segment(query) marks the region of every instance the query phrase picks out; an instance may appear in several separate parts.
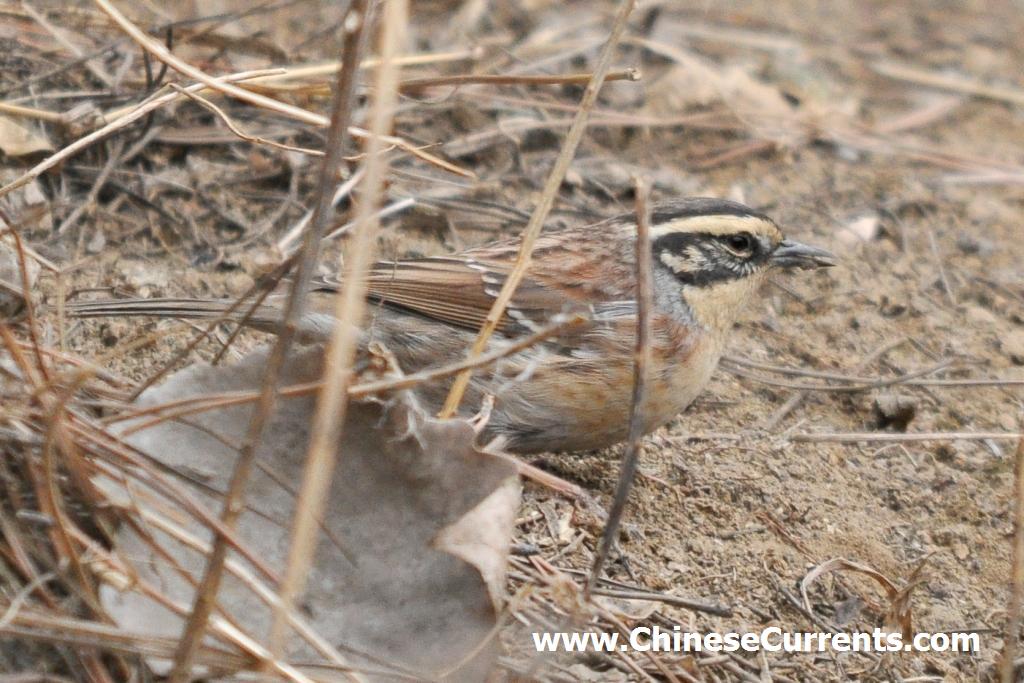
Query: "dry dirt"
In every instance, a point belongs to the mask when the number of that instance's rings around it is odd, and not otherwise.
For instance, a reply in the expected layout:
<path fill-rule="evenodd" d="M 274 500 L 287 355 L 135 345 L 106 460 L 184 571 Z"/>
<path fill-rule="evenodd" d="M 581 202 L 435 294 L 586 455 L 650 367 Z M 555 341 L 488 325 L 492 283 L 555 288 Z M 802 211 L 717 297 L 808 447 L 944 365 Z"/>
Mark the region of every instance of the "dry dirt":
<path fill-rule="evenodd" d="M 767 287 L 734 333 L 729 356 L 765 364 L 883 379 L 950 362 L 925 378 L 1024 378 L 1024 109 L 1021 105 L 884 77 L 871 64 L 886 60 L 1023 92 L 1024 6 L 1008 1 L 960 3 L 663 3 L 638 9 L 629 33 L 694 54 L 724 79 L 701 87 L 667 55 L 625 46 L 616 64 L 641 67 L 643 81 L 610 84 L 594 117 L 632 112 L 653 119 L 704 112 L 733 126 L 619 125 L 591 127 L 561 196 L 553 223 L 631 209 L 631 172 L 653 179 L 655 200 L 687 193 L 731 197 L 769 213 L 795 238 L 832 249 L 842 258 L 838 269 L 789 277 Z M 940 440 L 899 443 L 803 443 L 798 434 L 896 430 L 881 423 L 874 404 L 899 399 L 914 410 L 906 432 L 1012 432 L 1022 430 L 1022 387 L 889 386 L 856 391 L 812 391 L 770 428 L 772 417 L 796 392 L 722 369 L 695 406 L 648 439 L 610 576 L 627 584 L 729 606 L 733 616 L 721 617 L 660 604 L 663 618 L 698 630 L 819 629 L 789 600 L 810 568 L 835 557 L 869 566 L 901 586 L 925 562 L 910 600 L 915 630 L 980 632 L 982 648 L 977 654 L 795 655 L 737 658 L 730 669 L 707 665 L 704 680 L 979 680 L 989 678 L 1002 646 L 1009 589 L 1015 442 L 1008 440 Z M 184 103 L 153 120 L 159 131 L 142 155 L 122 165 L 85 219 L 59 237 L 37 219 L 23 218 L 30 240 L 41 253 L 69 268 L 68 290 L 104 286 L 141 296 L 228 296 L 241 294 L 274 256 L 272 245 L 309 205 L 314 165 L 296 156 L 234 140 L 206 110 Z M 406 97 L 396 131 L 419 143 L 434 144 L 480 177 L 471 182 L 399 156 L 391 198 L 445 190 L 445 200 L 474 199 L 489 205 L 420 208 L 386 222 L 385 255 L 443 253 L 521 230 L 522 220 L 501 207 L 530 211 L 565 127 L 504 135 L 468 154 L 455 144 L 513 117 L 564 117 L 558 108 L 536 109 L 531 102 L 571 105 L 582 91 L 576 86 L 485 88 L 435 89 Z M 486 59 L 417 69 L 414 74 L 519 69 L 528 73 L 587 71 L 595 51 L 558 59 L 580 39 L 599 41 L 607 30 L 611 3 L 575 3 L 571 13 L 541 2 L 450 5 L 438 2 L 415 6 L 414 48 L 426 52 L 485 44 Z M 535 552 L 561 568 L 588 568 L 601 523 L 593 507 L 529 486 L 517 540 L 524 556 Z M 144 378 L 189 340 L 179 323 L 110 321 L 68 324 L 68 348 L 135 379 Z M 872 580 L 845 572 L 824 577 L 809 590 L 813 612 L 850 631 L 880 626 L 889 601 Z M 582 486 L 606 507 L 617 478 L 620 448 L 600 452 L 541 456 L 531 462 Z M 55 226 L 86 193 L 108 154 L 92 150 L 42 182 Z M 262 55 L 187 44 L 181 54 L 224 72 L 269 61 Z M 257 14 L 240 34 L 274 24 L 263 40 L 293 47 L 305 16 L 292 7 L 287 23 Z M 613 680 L 626 675 L 607 659 L 558 661 L 566 679 Z M 287 124 L 236 105 L 231 109 L 253 129 L 272 130 Z M 109 359 L 121 344 L 154 328 L 162 332 L 156 344 Z M 54 325 L 55 281 L 44 276 L 38 294 Z M 722 157 L 722 152 L 767 137 L 771 147 Z M 31 62 L 3 81 L 10 86 L 44 68 Z M 516 636 L 511 628 L 507 640 L 518 663 L 531 664 Z M 857 136 L 886 130 L 883 142 L 869 149 Z M 307 130 L 287 138 L 316 147 L 318 136 Z M 809 383 L 821 378 L 772 374 L 774 380 Z M 324 111 L 327 102 L 314 96 L 303 104 Z M 318 55 L 309 44 L 288 57 Z"/>

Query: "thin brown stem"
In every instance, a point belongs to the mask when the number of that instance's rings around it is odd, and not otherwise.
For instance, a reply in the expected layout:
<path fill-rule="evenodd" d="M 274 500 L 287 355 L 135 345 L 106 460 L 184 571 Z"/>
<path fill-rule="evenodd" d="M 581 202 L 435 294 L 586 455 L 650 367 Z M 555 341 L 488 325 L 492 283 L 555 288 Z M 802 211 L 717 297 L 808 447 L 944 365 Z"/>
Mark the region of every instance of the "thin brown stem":
<path fill-rule="evenodd" d="M 646 377 L 651 358 L 650 337 L 650 316 L 653 305 L 653 276 L 651 264 L 648 188 L 638 177 L 636 181 L 636 207 L 637 229 L 635 261 L 637 308 L 633 387 L 628 436 L 615 494 L 585 588 L 585 594 L 589 598 L 599 579 L 608 556 L 617 536 L 620 523 L 636 473 L 641 452 L 645 423 L 644 408 Z"/>
<path fill-rule="evenodd" d="M 261 144 L 277 148 L 286 151 L 292 151 L 313 156 L 323 157 L 324 153 L 318 150 L 290 145 L 247 133 L 220 107 L 198 93 L 190 92 L 186 89 L 172 83 L 169 87 L 201 105 L 212 112 L 225 123 L 229 130 L 241 139 L 254 144 Z"/>
<path fill-rule="evenodd" d="M 804 401 L 811 393 L 807 390 L 799 390 L 788 399 L 785 404 L 772 414 L 763 428 L 767 431 L 773 431 L 784 418 Z M 892 350 L 906 342 L 906 338 L 902 338 L 884 345 L 866 357 L 854 368 L 853 372 L 861 372 L 867 369 L 874 362 Z"/>
<path fill-rule="evenodd" d="M 43 378 L 50 380 L 48 367 L 43 357 L 35 308 L 32 297 L 32 284 L 30 280 L 24 242 L 20 234 L 6 213 L 0 210 L 0 218 L 6 225 L 14 241 L 18 260 L 20 284 L 22 288 L 21 297 L 25 304 L 25 311 L 32 348 L 37 362 L 37 367 Z"/>
<path fill-rule="evenodd" d="M 532 250 L 540 233 L 585 130 L 589 114 L 595 105 L 599 91 L 610 69 L 611 61 L 625 28 L 627 20 L 636 4 L 636 0 L 623 0 L 620 4 L 608 39 L 603 48 L 560 152 L 548 177 L 537 205 L 522 235 L 519 252 L 511 270 L 492 306 L 482 327 L 469 353 L 470 358 L 481 355 L 501 320 L 507 307 L 530 265 Z M 464 371 L 454 381 L 439 417 L 450 417 L 456 413 L 471 379 L 471 371 Z"/>
<path fill-rule="evenodd" d="M 380 37 L 381 64 L 375 76 L 375 92 L 370 114 L 371 135 L 367 148 L 365 178 L 356 209 L 356 224 L 347 257 L 348 278 L 345 286 L 335 296 L 335 323 L 324 359 L 323 382 L 313 418 L 307 455 L 291 533 L 292 543 L 273 618 L 269 639 L 269 650 L 275 658 L 283 651 L 294 600 L 303 591 L 315 550 L 316 535 L 337 457 L 348 403 L 347 393 L 359 340 L 359 329 L 365 308 L 366 274 L 373 263 L 379 222 L 377 211 L 387 173 L 388 159 L 382 152 L 384 148 L 383 136 L 391 127 L 396 109 L 399 69 L 394 60 L 403 41 L 408 11 L 407 0 L 391 0 L 382 6 Z M 366 36 L 367 1 L 355 0 L 350 5 L 344 21 L 346 53 L 342 58 L 342 64 L 358 64 L 358 51 Z M 318 240 L 327 229 L 326 212 L 332 205 L 335 168 L 325 166 L 324 183 L 320 195 L 323 213 L 313 220 Z"/>
<path fill-rule="evenodd" d="M 873 442 L 907 442 L 930 441 L 959 440 L 1012 440 L 1024 438 L 1024 434 L 1016 432 L 933 432 L 911 433 L 859 432 L 824 432 L 822 433 L 799 433 L 786 436 L 789 441 L 803 443 L 819 443 L 823 442 L 840 443 Z"/>
<path fill-rule="evenodd" d="M 174 91 L 149 99 L 133 107 L 117 118 L 110 121 L 100 128 L 87 134 L 64 147 L 40 162 L 14 180 L 0 188 L 0 197 L 33 181 L 47 171 L 77 154 L 87 147 L 117 131 L 146 116 L 151 112 L 183 96 Z M 278 70 L 257 70 L 228 75 L 215 79 L 219 84 L 231 81 L 240 81 L 269 73 L 273 73 Z M 191 92 L 205 88 L 204 84 L 193 84 L 185 89 Z"/>
<path fill-rule="evenodd" d="M 252 414 L 246 436 L 238 455 L 224 500 L 221 519 L 224 526 L 233 530 L 245 506 L 245 492 L 254 461 L 256 449 L 277 401 L 279 378 L 303 311 L 313 269 L 319 260 L 321 240 L 328 226 L 335 178 L 343 155 L 343 136 L 349 128 L 358 60 L 352 57 L 359 49 L 362 32 L 346 33 L 343 45 L 343 67 L 339 70 L 324 158 L 318 185 L 316 209 L 297 261 L 296 274 L 285 303 L 279 334 L 268 361 L 259 399 Z M 205 634 L 207 622 L 215 604 L 229 547 L 225 536 L 216 535 L 193 606 L 176 653 L 170 679 L 171 683 L 183 683 L 190 679 L 192 663 Z M 103 0 L 96 0 L 116 20 L 118 13 Z M 353 16 L 351 6 L 347 15 Z M 365 19 L 360 11 L 358 19 Z"/>
<path fill-rule="evenodd" d="M 400 91 L 405 92 L 427 87 L 487 84 L 488 85 L 543 85 L 588 84 L 593 76 L 590 72 L 578 74 L 548 75 L 467 74 L 409 79 L 400 82 Z M 622 80 L 635 81 L 640 79 L 640 72 L 635 67 L 607 73 L 605 82 Z"/>
<path fill-rule="evenodd" d="M 838 393 L 854 393 L 901 384 L 907 383 L 911 380 L 946 369 L 956 361 L 949 359 L 930 366 L 895 377 L 875 380 L 858 384 L 840 385 L 824 385 L 806 384 L 775 379 L 749 372 L 728 364 L 721 364 L 722 368 L 735 375 L 756 381 L 769 386 L 775 386 L 806 391 L 818 391 Z"/>

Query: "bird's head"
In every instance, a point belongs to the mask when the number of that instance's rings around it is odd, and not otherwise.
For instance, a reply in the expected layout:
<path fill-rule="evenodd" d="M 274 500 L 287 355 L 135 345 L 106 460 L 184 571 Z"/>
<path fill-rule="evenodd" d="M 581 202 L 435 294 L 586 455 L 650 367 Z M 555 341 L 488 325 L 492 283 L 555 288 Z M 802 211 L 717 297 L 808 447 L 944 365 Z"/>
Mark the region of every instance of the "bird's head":
<path fill-rule="evenodd" d="M 774 270 L 811 269 L 836 265 L 836 258 L 826 250 L 786 239 L 776 223 L 766 216 L 738 203 L 722 199 L 697 198 L 657 205 L 651 213 L 650 239 L 656 280 L 665 284 L 673 283 L 681 292 L 682 298 L 697 322 L 714 332 L 725 334 L 737 319 L 744 306 L 754 299 L 765 277 Z M 662 296 L 673 287 L 658 286 Z"/>

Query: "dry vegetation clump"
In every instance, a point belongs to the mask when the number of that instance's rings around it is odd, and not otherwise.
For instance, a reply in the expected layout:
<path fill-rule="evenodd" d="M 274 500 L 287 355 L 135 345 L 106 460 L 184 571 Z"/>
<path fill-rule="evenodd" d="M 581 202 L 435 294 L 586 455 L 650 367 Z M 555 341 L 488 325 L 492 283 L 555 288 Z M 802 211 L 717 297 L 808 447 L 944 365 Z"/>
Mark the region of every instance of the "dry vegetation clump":
<path fill-rule="evenodd" d="M 574 148 L 573 126 L 623 5 L 611 2 L 418 2 L 405 17 L 393 2 L 377 5 L 362 37 L 334 4 L 301 2 L 167 6 L 29 2 L 0 8 L 0 451 L 0 680 L 150 680 L 186 658 L 212 677 L 256 669 L 285 681 L 435 677 L 455 671 L 476 680 L 489 668 L 512 680 L 820 681 L 972 681 L 1019 677 L 1020 555 L 1024 365 L 1024 47 L 1015 3 L 742 3 L 644 3 L 622 24 L 606 77 Z M 413 438 L 380 461 L 381 436 L 323 418 L 309 427 L 321 361 L 301 364 L 301 338 L 278 367 L 264 348 L 283 343 L 224 321 L 76 320 L 65 314 L 68 300 L 113 296 L 254 298 L 296 273 L 333 272 L 343 251 L 349 268 L 368 258 L 440 254 L 547 225 L 586 222 L 635 209 L 639 185 L 652 200 L 702 194 L 734 198 L 771 214 L 791 234 L 832 248 L 844 265 L 797 281 L 773 281 L 740 325 L 712 385 L 688 412 L 644 441 L 636 481 L 602 579 L 584 591 L 619 476 L 623 448 L 514 461 L 472 446 L 474 422 L 426 417 L 411 398 L 384 350 L 327 387 L 366 423 Z M 598 653 L 540 656 L 532 649 L 531 631 L 625 631 L 638 624 L 695 630 L 972 631 L 982 636 L 978 653 Z M 339 337 L 330 358 L 350 368 L 355 350 Z M 339 590 L 360 582 L 392 601 Z M 320 476 L 341 444 L 337 478 Z M 235 520 L 221 517 L 225 497 L 236 499 Z M 358 320 L 360 303 L 349 303 L 341 315 Z M 218 597 L 197 612 L 196 596 Z M 247 457 L 253 471 L 234 481 Z M 270 402 L 275 384 L 291 388 Z"/>

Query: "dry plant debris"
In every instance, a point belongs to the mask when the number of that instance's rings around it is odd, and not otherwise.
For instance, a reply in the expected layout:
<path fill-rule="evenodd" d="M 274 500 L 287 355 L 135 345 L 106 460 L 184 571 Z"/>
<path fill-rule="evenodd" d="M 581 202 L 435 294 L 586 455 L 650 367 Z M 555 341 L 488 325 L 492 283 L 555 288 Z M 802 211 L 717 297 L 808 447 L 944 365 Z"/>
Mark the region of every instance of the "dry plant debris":
<path fill-rule="evenodd" d="M 340 445 L 341 455 L 318 526 L 317 561 L 290 622 L 285 661 L 305 663 L 306 674 L 325 668 L 356 672 L 438 674 L 450 670 L 471 679 L 492 667 L 494 644 L 488 641 L 503 601 L 505 557 L 519 497 L 514 467 L 473 447 L 476 433 L 468 420 L 437 420 L 426 416 L 409 393 L 401 393 L 386 400 L 372 399 L 351 406 Z M 281 399 L 257 451 L 257 469 L 247 490 L 246 505 L 230 542 L 234 547 L 220 590 L 208 640 L 222 647 L 238 646 L 237 628 L 251 642 L 264 643 L 270 628 L 274 589 L 287 557 L 298 491 L 294 481 L 307 451 L 314 395 Z M 98 484 L 113 505 L 140 519 L 137 527 L 122 526 L 114 540 L 128 566 L 109 570 L 122 572 L 121 589 L 103 588 L 100 595 L 107 612 L 128 632 L 171 638 L 181 633 L 180 610 L 191 603 L 212 534 L 194 515 L 183 517 L 178 504 L 142 476 L 118 481 L 111 477 Z M 215 517 L 253 409 L 249 404 L 207 410 L 180 421 L 168 421 L 135 433 L 126 440 L 174 473 L 192 504 L 206 507 L 206 517 Z M 139 407 L 155 406 L 204 396 L 257 389 L 265 373 L 267 352 L 257 352 L 232 366 L 188 368 L 140 397 Z M 283 386 L 308 383 L 321 377 L 322 347 L 299 349 L 282 370 Z M 366 372 L 362 380 L 376 379 L 379 370 Z"/>
<path fill-rule="evenodd" d="M 0 233 L 0 321 L 13 321 L 24 313 L 27 303 L 25 282 L 29 291 L 34 287 L 39 273 L 40 267 L 36 262 L 29 259 L 25 259 L 23 271 L 21 257 L 13 235 Z"/>

